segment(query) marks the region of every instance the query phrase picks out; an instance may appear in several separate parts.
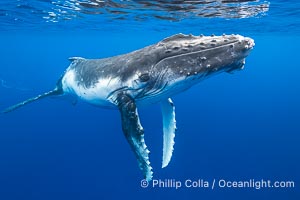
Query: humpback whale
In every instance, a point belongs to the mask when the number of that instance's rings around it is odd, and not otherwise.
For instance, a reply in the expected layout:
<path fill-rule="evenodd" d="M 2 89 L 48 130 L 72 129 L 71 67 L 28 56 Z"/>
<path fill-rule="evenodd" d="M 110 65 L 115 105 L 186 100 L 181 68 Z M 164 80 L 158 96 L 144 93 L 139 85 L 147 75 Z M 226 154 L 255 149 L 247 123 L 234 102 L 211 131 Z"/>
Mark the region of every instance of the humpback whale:
<path fill-rule="evenodd" d="M 245 59 L 254 47 L 254 40 L 250 38 L 239 35 L 225 35 L 217 36 L 213 35 L 209 36 L 200 35 L 200 36 L 177 34 L 164 39 L 157 43 L 129 53 L 112 57 L 99 59 L 87 59 L 80 57 L 70 57 L 70 65 L 57 82 L 56 87 L 52 90 L 12 106 L 4 110 L 3 113 L 7 113 L 27 104 L 46 97 L 58 95 L 72 94 L 89 103 L 100 107 L 118 109 L 121 115 L 122 127 L 123 132 L 129 144 L 137 159 L 139 167 L 143 174 L 144 178 L 148 181 L 152 179 L 153 174 L 149 159 L 149 151 L 145 143 L 144 136 L 144 131 L 139 118 L 138 107 L 160 102 L 163 116 L 163 149 L 162 168 L 166 167 L 169 163 L 172 157 L 176 127 L 175 112 L 175 107 L 171 99 L 171 97 L 188 89 L 202 80 L 219 73 L 224 72 L 230 72 L 243 69 L 245 63 Z"/>

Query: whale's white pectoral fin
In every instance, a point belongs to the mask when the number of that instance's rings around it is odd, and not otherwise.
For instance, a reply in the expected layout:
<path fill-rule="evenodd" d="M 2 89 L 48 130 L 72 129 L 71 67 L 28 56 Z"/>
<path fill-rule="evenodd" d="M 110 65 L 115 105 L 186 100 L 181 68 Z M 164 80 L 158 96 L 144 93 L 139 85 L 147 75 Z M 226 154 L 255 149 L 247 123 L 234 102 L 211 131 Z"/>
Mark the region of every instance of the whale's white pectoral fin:
<path fill-rule="evenodd" d="M 144 140 L 144 131 L 142 126 L 141 126 L 137 110 L 136 105 L 134 101 L 131 97 L 126 94 L 119 94 L 117 100 L 119 109 L 121 114 L 122 124 L 122 128 L 126 138 L 136 156 L 139 166 L 143 173 L 146 180 L 149 181 L 152 179 L 152 167 L 150 166 L 149 155 L 150 152 L 147 147 Z"/>
<path fill-rule="evenodd" d="M 175 107 L 171 99 L 170 98 L 166 100 L 161 102 L 161 106 L 163 119 L 163 153 L 162 168 L 166 167 L 169 163 L 171 159 L 174 148 L 173 147 L 175 142 L 174 141 L 176 128 L 175 111 Z"/>

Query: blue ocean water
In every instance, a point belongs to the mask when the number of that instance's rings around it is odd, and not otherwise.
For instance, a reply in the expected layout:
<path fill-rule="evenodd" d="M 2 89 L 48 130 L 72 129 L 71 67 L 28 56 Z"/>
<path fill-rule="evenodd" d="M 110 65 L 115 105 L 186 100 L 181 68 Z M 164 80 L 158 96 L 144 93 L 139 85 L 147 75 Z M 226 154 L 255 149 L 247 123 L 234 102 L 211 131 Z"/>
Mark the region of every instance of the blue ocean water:
<path fill-rule="evenodd" d="M 300 103 L 299 63 L 300 29 L 300 4 L 298 0 L 282 1 L 173 1 L 164 0 L 156 1 L 110 1 L 84 0 L 56 1 L 40 0 L 32 1 L 19 0 L 15 1 L 0 1 L 0 53 L 1 57 L 0 78 L 0 106 L 1 110 L 13 104 L 52 89 L 58 79 L 69 64 L 68 57 L 77 56 L 88 58 L 102 58 L 126 53 L 157 42 L 166 37 L 180 32 L 193 35 L 232 33 L 244 35 L 254 39 L 256 45 L 246 61 L 245 69 L 231 74 L 224 73 L 205 80 L 187 91 L 172 98 L 176 106 L 177 132 L 173 157 L 168 167 L 161 170 L 162 144 L 162 119 L 159 105 L 138 108 L 145 133 L 146 142 L 151 152 L 150 158 L 154 171 L 154 180 L 177 182 L 183 183 L 187 180 L 209 182 L 209 188 L 195 186 L 190 188 L 183 186 L 177 189 L 171 185 L 163 187 L 153 186 L 151 181 L 146 189 L 141 186 L 142 174 L 138 168 L 136 160 L 122 133 L 120 115 L 117 110 L 108 110 L 91 106 L 79 101 L 75 106 L 72 99 L 58 97 L 45 99 L 10 113 L 0 115 L 0 199 L 6 200 L 15 199 L 74 199 L 210 199 L 300 199 Z M 286 188 L 241 188 L 211 187 L 214 179 L 217 185 L 220 180 L 235 181 L 248 181 L 252 179 L 258 181 L 262 180 L 279 181 L 294 181 L 294 187 Z"/>

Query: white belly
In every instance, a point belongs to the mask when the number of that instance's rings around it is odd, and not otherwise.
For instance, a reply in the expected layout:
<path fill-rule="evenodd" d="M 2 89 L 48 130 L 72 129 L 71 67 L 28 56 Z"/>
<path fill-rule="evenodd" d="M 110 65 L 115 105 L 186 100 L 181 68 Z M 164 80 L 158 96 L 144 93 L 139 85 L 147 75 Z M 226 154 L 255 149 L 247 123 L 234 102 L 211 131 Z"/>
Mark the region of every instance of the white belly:
<path fill-rule="evenodd" d="M 135 89 L 140 87 L 140 85 L 137 85 L 135 80 L 139 79 L 137 75 L 126 82 L 121 82 L 119 78 L 99 78 L 98 82 L 93 86 L 87 88 L 82 84 L 78 84 L 76 77 L 75 71 L 68 69 L 64 76 L 62 80 L 62 87 L 64 92 L 76 95 L 81 99 L 91 104 L 101 107 L 117 109 L 116 96 L 111 95 L 113 91 L 115 91 L 126 86 L 128 94 L 134 98 L 135 98 L 139 91 Z M 145 106 L 150 104 L 157 103 L 170 97 L 189 88 L 193 83 L 192 79 L 190 80 L 186 80 L 184 84 L 177 84 L 170 82 L 170 86 L 167 87 L 162 91 L 158 93 L 149 95 L 144 98 L 143 97 L 135 99 L 138 106 Z M 180 79 L 176 81 L 181 82 Z"/>
<path fill-rule="evenodd" d="M 116 104 L 110 99 L 107 99 L 110 93 L 116 89 L 121 87 L 120 80 L 119 82 L 116 78 L 114 79 L 109 78 L 105 79 L 99 79 L 98 83 L 97 83 L 93 86 L 89 88 L 85 88 L 83 85 L 79 84 L 78 83 L 75 78 L 75 74 L 74 70 L 68 70 L 65 74 L 62 80 L 62 86 L 65 93 L 68 93 L 73 94 L 77 96 L 81 99 L 91 104 L 102 107 L 115 108 Z"/>

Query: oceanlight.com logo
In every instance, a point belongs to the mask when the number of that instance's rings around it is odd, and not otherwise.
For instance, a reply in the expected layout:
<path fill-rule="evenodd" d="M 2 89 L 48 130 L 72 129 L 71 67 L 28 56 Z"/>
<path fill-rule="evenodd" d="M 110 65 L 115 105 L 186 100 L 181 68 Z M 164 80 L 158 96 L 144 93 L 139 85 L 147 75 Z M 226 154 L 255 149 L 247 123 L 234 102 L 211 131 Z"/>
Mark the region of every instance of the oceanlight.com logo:
<path fill-rule="evenodd" d="M 154 179 L 150 181 L 142 180 L 140 184 L 142 188 L 163 188 L 176 189 L 185 188 L 212 189 L 210 190 L 217 189 L 227 189 L 252 188 L 256 190 L 260 190 L 266 188 L 295 188 L 295 181 L 274 181 L 262 179 L 260 180 L 251 179 L 247 180 L 237 180 L 215 179 L 210 180 L 198 179 L 188 179 L 184 180 L 168 179 Z"/>

